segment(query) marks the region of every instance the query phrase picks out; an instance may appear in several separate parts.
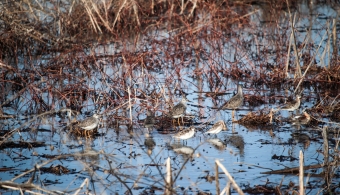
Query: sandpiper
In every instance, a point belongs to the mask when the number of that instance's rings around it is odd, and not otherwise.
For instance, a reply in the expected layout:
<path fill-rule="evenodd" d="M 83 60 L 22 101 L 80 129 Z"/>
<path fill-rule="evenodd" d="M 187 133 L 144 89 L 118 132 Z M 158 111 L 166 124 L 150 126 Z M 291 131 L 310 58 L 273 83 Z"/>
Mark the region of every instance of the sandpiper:
<path fill-rule="evenodd" d="M 221 120 L 217 121 L 207 132 L 204 133 L 207 134 L 216 134 L 223 130 L 227 130 L 227 128 L 223 120 Z"/>
<path fill-rule="evenodd" d="M 85 130 L 91 130 L 95 129 L 98 125 L 99 123 L 99 119 L 98 121 L 99 115 L 97 114 L 95 114 L 91 117 L 89 117 L 85 119 L 82 122 L 81 120 L 77 126 Z"/>
<path fill-rule="evenodd" d="M 292 101 L 288 102 L 283 106 L 279 109 L 282 110 L 293 111 L 299 108 L 300 104 L 300 100 L 301 96 L 300 95 L 296 95 L 296 99 Z"/>
<path fill-rule="evenodd" d="M 186 111 L 187 105 L 186 103 L 190 101 L 184 96 L 183 96 L 181 100 L 178 104 L 174 106 L 170 112 L 171 113 L 169 113 L 172 118 L 180 118 L 181 116 L 182 120 L 182 124 L 183 122 L 183 116 L 185 115 Z"/>
<path fill-rule="evenodd" d="M 194 136 L 195 132 L 195 128 L 192 126 L 188 128 L 181 131 L 180 131 L 173 136 L 174 138 L 181 139 L 188 139 Z"/>
<path fill-rule="evenodd" d="M 221 110 L 232 109 L 232 118 L 234 118 L 234 110 L 243 105 L 244 98 L 243 93 L 242 85 L 240 84 L 238 84 L 237 90 L 237 94 L 236 94 L 225 103 L 218 109 L 218 111 Z"/>
<path fill-rule="evenodd" d="M 292 123 L 293 121 L 292 125 L 304 125 L 308 124 L 311 118 L 309 114 L 305 111 L 301 114 L 303 115 L 296 116 L 292 119 Z"/>
<path fill-rule="evenodd" d="M 144 121 L 144 124 L 145 128 L 150 128 L 154 126 L 155 122 L 155 116 L 153 112 L 149 110 L 147 112 L 147 116 Z"/>
<path fill-rule="evenodd" d="M 241 106 L 242 106 L 244 98 L 243 94 L 242 85 L 240 84 L 238 84 L 237 93 L 238 94 L 236 94 L 220 107 L 219 110 L 233 109 L 234 110 Z"/>

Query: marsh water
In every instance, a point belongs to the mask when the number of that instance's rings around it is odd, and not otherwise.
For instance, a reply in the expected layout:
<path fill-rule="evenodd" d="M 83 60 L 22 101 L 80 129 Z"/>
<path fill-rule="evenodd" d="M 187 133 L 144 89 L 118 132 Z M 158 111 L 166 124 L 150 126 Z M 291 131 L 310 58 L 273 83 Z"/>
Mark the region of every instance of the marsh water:
<path fill-rule="evenodd" d="M 3 102 L 9 99 L 14 100 L 2 106 L 3 116 L 0 121 L 2 135 L 0 155 L 1 181 L 14 181 L 21 184 L 31 179 L 35 185 L 47 190 L 40 193 L 74 193 L 83 185 L 78 193 L 105 194 L 163 194 L 165 190 L 166 160 L 170 158 L 174 192 L 180 194 L 217 193 L 215 165 L 215 159 L 220 161 L 245 193 L 276 194 L 275 187 L 280 186 L 281 191 L 292 194 L 299 189 L 299 172 L 270 174 L 264 172 L 299 167 L 300 150 L 304 156 L 304 166 L 324 164 L 322 129 L 326 126 L 330 129 L 329 138 L 330 153 L 337 157 L 337 120 L 326 115 L 313 113 L 325 100 L 337 106 L 339 90 L 339 81 L 324 86 L 315 81 L 314 75 L 307 74 L 298 89 L 299 80 L 294 79 L 296 69 L 289 65 L 288 78 L 275 84 L 275 75 L 283 74 L 283 63 L 275 51 L 293 49 L 282 43 L 290 39 L 290 24 L 288 12 L 279 13 L 277 19 L 282 31 L 274 33 L 262 9 L 255 6 L 249 10 L 249 25 L 235 27 L 233 32 L 226 32 L 209 43 L 206 39 L 181 40 L 182 58 L 176 58 L 176 52 L 169 38 L 174 34 L 163 28 L 143 36 L 126 47 L 119 42 L 102 43 L 98 42 L 88 50 L 79 52 L 71 65 L 60 62 L 52 65 L 59 67 L 54 74 L 36 74 L 32 82 L 41 88 L 41 94 L 35 87 L 29 88 L 18 96 L 20 89 L 9 92 L 13 86 L 2 84 L 2 90 L 7 92 Z M 305 2 L 298 5 L 290 16 L 295 16 L 296 42 L 300 45 L 312 45 L 304 51 L 315 57 L 315 62 L 318 67 L 327 69 L 333 50 L 325 37 L 334 24 L 332 19 L 337 17 L 336 8 L 326 4 L 311 6 Z M 269 113 L 283 105 L 297 94 L 302 95 L 300 108 L 293 112 L 281 110 L 273 113 L 273 122 L 263 125 L 243 125 L 232 121 L 232 110 L 218 110 L 218 108 L 236 93 L 238 83 L 242 84 L 245 98 L 244 104 L 234 112 L 237 121 L 249 113 Z M 304 184 L 307 195 L 321 193 L 326 184 L 322 168 L 305 170 Z M 71 133 L 70 124 L 95 114 L 102 114 L 97 131 L 89 136 Z M 18 59 L 18 69 L 43 73 L 48 68 L 43 64 L 51 60 L 54 55 L 42 55 L 29 62 L 22 58 Z M 189 99 L 184 125 L 165 117 L 172 106 L 180 101 L 183 95 Z M 293 126 L 290 119 L 306 110 L 315 119 L 313 124 Z M 173 138 L 174 133 L 193 125 L 196 130 L 195 136 L 187 140 L 177 140 Z M 204 134 L 219 119 L 226 123 L 227 129 L 216 135 Z M 156 124 L 151 128 L 145 128 L 143 123 L 148 109 L 155 112 Z M 334 166 L 332 179 L 328 187 L 338 194 L 338 168 Z M 222 192 L 229 180 L 219 168 L 219 187 Z M 18 191 L 2 188 L 0 193 L 11 194 Z M 206 30 L 207 36 L 217 36 L 211 27 Z M 62 79 L 55 79 L 59 71 L 68 76 Z M 272 75 L 273 81 L 263 79 L 263 75 Z M 129 50 L 132 56 L 122 55 L 123 51 Z M 74 111 L 69 117 L 65 109 Z M 143 63 L 141 58 L 148 58 L 148 62 Z M 158 43 L 149 44 L 151 38 Z M 322 49 L 315 53 L 320 43 Z M 237 193 L 232 187 L 231 194 Z"/>

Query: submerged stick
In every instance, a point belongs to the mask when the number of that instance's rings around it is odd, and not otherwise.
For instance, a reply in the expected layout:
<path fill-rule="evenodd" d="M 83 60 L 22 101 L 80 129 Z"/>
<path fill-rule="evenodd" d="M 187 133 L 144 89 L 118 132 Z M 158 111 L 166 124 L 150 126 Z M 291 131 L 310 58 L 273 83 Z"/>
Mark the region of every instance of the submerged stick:
<path fill-rule="evenodd" d="M 323 143 L 323 147 L 324 163 L 324 172 L 325 178 L 324 176 L 326 190 L 327 188 L 328 190 L 331 184 L 331 178 L 330 173 L 331 175 L 331 170 L 330 168 L 331 166 L 329 162 L 329 153 L 328 136 L 328 127 L 326 126 L 325 125 L 322 131 Z"/>
<path fill-rule="evenodd" d="M 300 149 L 299 162 L 300 166 L 299 173 L 299 181 L 300 191 L 300 195 L 304 195 L 305 194 L 304 189 L 304 181 L 303 183 L 304 175 L 304 158 L 303 153 Z"/>

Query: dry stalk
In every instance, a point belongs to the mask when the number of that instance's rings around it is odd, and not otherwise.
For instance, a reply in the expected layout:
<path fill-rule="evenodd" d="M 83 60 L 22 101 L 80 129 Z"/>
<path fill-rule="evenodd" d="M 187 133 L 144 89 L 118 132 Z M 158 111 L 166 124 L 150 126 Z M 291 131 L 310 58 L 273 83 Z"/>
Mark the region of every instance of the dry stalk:
<path fill-rule="evenodd" d="M 216 189 L 216 194 L 220 194 L 219 179 L 218 165 L 215 163 L 215 175 Z"/>
<path fill-rule="evenodd" d="M 323 42 L 323 41 L 327 34 L 327 33 L 326 31 L 322 38 L 317 49 L 315 53 L 316 53 L 315 56 L 314 54 L 312 59 L 311 59 L 309 64 L 301 78 L 299 82 L 294 91 L 295 94 L 296 92 L 299 88 L 300 85 L 305 77 L 305 76 L 307 73 L 309 69 L 312 65 L 314 61 L 315 57 L 318 52 Z"/>
<path fill-rule="evenodd" d="M 298 194 L 303 195 L 305 194 L 304 189 L 304 180 L 303 182 L 304 178 L 304 158 L 303 153 L 304 152 L 300 151 L 299 158 L 300 169 L 299 170 L 299 184 L 300 190 L 299 188 L 300 193 Z"/>
<path fill-rule="evenodd" d="M 86 184 L 86 188 L 88 189 L 89 183 L 89 179 L 87 178 L 85 178 L 81 185 L 80 185 L 78 190 L 75 191 L 74 195 L 80 194 L 79 193 L 83 188 Z"/>
<path fill-rule="evenodd" d="M 333 35 L 333 39 L 332 43 L 333 47 L 333 53 L 332 60 L 336 62 L 338 58 L 338 50 L 337 39 L 338 41 L 337 36 L 337 20 L 335 17 L 333 20 L 333 27 L 332 31 Z M 334 64 L 335 67 L 335 63 L 331 63 L 332 66 Z"/>
<path fill-rule="evenodd" d="M 102 32 L 97 21 L 96 20 L 94 14 L 92 12 L 93 4 L 95 3 L 91 3 L 90 7 L 89 4 L 88 6 L 90 0 L 82 0 L 83 3 L 87 13 L 92 24 L 93 28 L 95 31 L 96 33 L 97 31 L 98 30 L 101 34 Z M 95 5 L 94 5 L 95 7 L 97 6 Z"/>
<path fill-rule="evenodd" d="M 293 47 L 295 55 L 296 72 L 294 77 L 294 79 L 296 75 L 299 79 L 300 78 L 302 74 L 301 71 L 299 59 L 299 56 L 296 44 L 296 40 L 294 31 L 295 27 L 293 26 L 295 26 L 295 22 L 296 14 L 294 14 L 294 18 L 292 18 L 292 15 L 290 11 L 289 6 L 288 0 L 286 0 L 288 10 L 289 14 L 289 18 L 292 32 L 293 43 Z"/>
<path fill-rule="evenodd" d="M 215 162 L 222 170 L 228 178 L 229 180 L 232 184 L 234 188 L 238 193 L 239 194 L 243 195 L 244 194 L 240 187 L 237 184 L 233 178 L 229 173 L 225 167 L 221 164 L 219 160 L 215 160 Z"/>
<path fill-rule="evenodd" d="M 285 77 L 288 78 L 289 78 L 288 70 L 290 59 L 289 61 L 290 57 L 290 54 L 291 46 L 293 39 L 293 31 L 291 31 L 291 35 L 290 36 L 288 49 L 287 54 L 288 52 L 286 60 L 285 73 Z"/>
<path fill-rule="evenodd" d="M 172 178 L 171 165 L 171 161 L 169 156 L 166 161 L 166 172 L 167 170 L 166 179 L 166 185 L 165 194 L 168 195 L 172 194 Z"/>
<path fill-rule="evenodd" d="M 228 181 L 226 186 L 222 191 L 220 194 L 220 195 L 227 194 L 225 195 L 230 195 L 231 182 L 229 181 Z"/>
<path fill-rule="evenodd" d="M 114 28 L 119 17 L 120 17 L 120 13 L 124 7 L 127 1 L 128 0 L 124 0 L 120 7 L 119 6 L 119 10 L 117 11 L 115 19 L 112 26 Z"/>
<path fill-rule="evenodd" d="M 137 4 L 135 0 L 132 1 L 133 7 L 133 8 L 135 15 L 137 23 L 139 27 L 141 26 L 138 14 L 138 8 Z"/>

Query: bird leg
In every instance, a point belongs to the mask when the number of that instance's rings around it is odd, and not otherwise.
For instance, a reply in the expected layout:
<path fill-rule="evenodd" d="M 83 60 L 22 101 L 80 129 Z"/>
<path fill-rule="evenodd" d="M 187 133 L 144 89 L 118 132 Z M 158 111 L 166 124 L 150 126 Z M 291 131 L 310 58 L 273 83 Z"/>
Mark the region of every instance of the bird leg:
<path fill-rule="evenodd" d="M 234 120 L 235 110 L 232 110 L 232 122 L 236 121 Z"/>
<path fill-rule="evenodd" d="M 178 125 L 181 130 L 180 125 L 180 121 L 178 117 Z M 183 122 L 183 117 L 181 117 L 182 119 Z"/>

